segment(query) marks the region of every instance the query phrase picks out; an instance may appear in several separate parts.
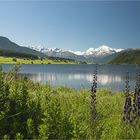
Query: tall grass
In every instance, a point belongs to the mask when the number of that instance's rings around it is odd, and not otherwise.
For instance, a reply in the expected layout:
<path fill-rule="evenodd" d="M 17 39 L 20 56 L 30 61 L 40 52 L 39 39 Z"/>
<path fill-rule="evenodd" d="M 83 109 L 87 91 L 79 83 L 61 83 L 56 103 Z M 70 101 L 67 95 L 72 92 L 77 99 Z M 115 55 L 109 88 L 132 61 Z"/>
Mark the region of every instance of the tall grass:
<path fill-rule="evenodd" d="M 94 90 L 92 91 L 89 89 L 76 90 L 72 88 L 66 87 L 51 87 L 49 84 L 41 85 L 38 83 L 34 83 L 28 79 L 17 77 L 13 69 L 8 76 L 1 71 L 0 72 L 0 99 L 1 103 L 0 110 L 0 139 L 77 139 L 140 139 L 140 123 L 138 114 L 137 116 L 137 121 L 133 121 L 133 123 L 127 122 L 123 120 L 124 112 L 124 105 L 126 97 L 123 92 L 113 92 L 107 89 L 98 89 L 96 92 L 96 103 L 92 104 L 92 99 L 91 95 Z M 91 111 L 90 107 L 93 105 L 96 109 L 96 117 L 91 118 Z M 136 98 L 139 98 L 138 94 Z"/>

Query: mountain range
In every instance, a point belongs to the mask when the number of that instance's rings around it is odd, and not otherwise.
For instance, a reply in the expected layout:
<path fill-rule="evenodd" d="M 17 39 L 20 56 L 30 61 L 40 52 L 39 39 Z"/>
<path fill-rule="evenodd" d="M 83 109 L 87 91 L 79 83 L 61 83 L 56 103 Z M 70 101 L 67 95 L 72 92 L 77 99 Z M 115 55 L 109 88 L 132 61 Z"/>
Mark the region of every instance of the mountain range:
<path fill-rule="evenodd" d="M 35 47 L 35 46 L 28 47 L 22 46 L 19 45 L 13 42 L 7 38 L 5 37 L 0 36 L 0 55 L 4 56 L 6 54 L 10 56 L 14 56 L 16 53 L 18 57 L 19 56 L 22 55 L 23 57 L 27 56 L 28 58 L 31 54 L 33 56 L 30 56 L 35 58 L 38 57 L 44 57 L 44 58 L 48 56 L 60 58 L 65 58 L 72 59 L 78 61 L 82 61 L 100 63 L 107 63 L 114 59 L 119 55 L 123 53 L 127 52 L 127 50 L 119 49 L 112 48 L 106 45 L 103 45 L 96 48 L 90 48 L 84 51 L 80 51 L 64 50 L 57 48 L 48 48 L 40 46 Z M 128 55 L 127 57 L 129 57 Z"/>
<path fill-rule="evenodd" d="M 104 45 L 100 46 L 96 48 L 90 48 L 85 51 L 78 51 L 64 50 L 57 48 L 47 48 L 39 46 L 35 47 L 36 46 L 29 47 L 32 49 L 38 51 L 47 55 L 48 56 L 59 57 L 63 58 L 67 58 L 74 59 L 80 61 L 88 61 L 92 62 L 93 61 L 99 62 L 103 62 L 103 60 L 104 60 L 108 61 L 108 57 L 109 59 L 111 55 L 112 56 L 111 59 L 116 54 L 122 51 L 124 49 L 118 49 L 112 48 L 108 46 Z"/>

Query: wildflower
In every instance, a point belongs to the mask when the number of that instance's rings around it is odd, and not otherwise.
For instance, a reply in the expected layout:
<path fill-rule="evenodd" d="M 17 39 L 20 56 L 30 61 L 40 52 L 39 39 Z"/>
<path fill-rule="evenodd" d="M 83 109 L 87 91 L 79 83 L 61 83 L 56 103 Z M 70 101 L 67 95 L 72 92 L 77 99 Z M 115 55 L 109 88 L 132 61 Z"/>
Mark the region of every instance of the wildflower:
<path fill-rule="evenodd" d="M 136 73 L 136 83 L 134 96 L 133 103 L 133 110 L 134 116 L 135 118 L 139 116 L 140 116 L 140 71 L 138 67 L 137 66 Z"/>
<path fill-rule="evenodd" d="M 95 117 L 96 113 L 96 107 L 95 109 L 96 99 L 96 93 L 97 89 L 96 91 L 97 87 L 97 66 L 96 64 L 95 70 L 93 76 L 93 83 L 91 89 L 91 104 L 90 109 L 92 117 Z"/>
<path fill-rule="evenodd" d="M 129 72 L 126 72 L 126 76 L 125 87 L 125 93 L 124 91 L 125 95 L 125 100 L 124 111 L 124 115 L 123 119 L 126 121 L 132 122 L 131 111 L 132 113 L 132 103 L 130 93 L 129 78 Z"/>

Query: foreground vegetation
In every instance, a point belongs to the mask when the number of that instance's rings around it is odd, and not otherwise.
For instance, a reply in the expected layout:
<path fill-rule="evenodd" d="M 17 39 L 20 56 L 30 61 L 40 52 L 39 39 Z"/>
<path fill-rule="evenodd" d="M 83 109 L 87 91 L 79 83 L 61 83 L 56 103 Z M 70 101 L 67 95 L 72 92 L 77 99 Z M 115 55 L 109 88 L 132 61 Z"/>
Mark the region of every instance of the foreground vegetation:
<path fill-rule="evenodd" d="M 96 79 L 93 79 L 93 84 L 91 91 L 87 89 L 76 90 L 68 87 L 53 87 L 47 84 L 43 85 L 38 84 L 33 82 L 26 78 L 19 77 L 15 76 L 19 68 L 15 67 L 8 74 L 4 74 L 1 70 L 0 73 L 0 139 L 140 139 L 140 120 L 138 119 L 132 123 L 127 122 L 123 120 L 124 114 L 124 105 L 126 97 L 122 92 L 113 92 L 107 89 L 100 89 L 96 91 Z M 93 76 L 96 78 L 96 75 Z"/>
<path fill-rule="evenodd" d="M 23 58 L 8 57 L 6 57 L 0 56 L 0 64 L 78 64 L 80 63 L 73 60 L 68 59 L 54 58 L 37 59 Z"/>

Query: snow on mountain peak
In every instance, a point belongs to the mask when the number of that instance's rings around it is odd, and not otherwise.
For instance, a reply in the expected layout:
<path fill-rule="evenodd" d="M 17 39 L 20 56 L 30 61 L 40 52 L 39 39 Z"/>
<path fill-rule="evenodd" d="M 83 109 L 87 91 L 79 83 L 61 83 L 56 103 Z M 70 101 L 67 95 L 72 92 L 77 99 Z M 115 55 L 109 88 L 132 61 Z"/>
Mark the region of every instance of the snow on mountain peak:
<path fill-rule="evenodd" d="M 95 49 L 98 50 L 109 52 L 110 50 L 114 50 L 108 46 L 104 45 L 101 46 Z"/>
<path fill-rule="evenodd" d="M 89 49 L 85 51 L 85 56 L 90 56 L 88 55 L 92 56 L 91 55 L 96 57 L 101 56 L 109 55 L 115 53 L 122 51 L 122 49 L 114 49 L 108 46 L 104 45 L 101 46 L 97 48 L 89 48 Z"/>
<path fill-rule="evenodd" d="M 38 46 L 31 46 L 30 48 L 43 53 L 50 52 L 63 52 L 63 50 L 58 48 L 46 48 L 40 45 Z"/>
<path fill-rule="evenodd" d="M 80 51 L 72 51 L 70 50 L 68 51 L 76 55 L 84 55 L 84 52 Z"/>
<path fill-rule="evenodd" d="M 97 48 L 90 48 L 85 51 L 78 51 L 64 50 L 57 48 L 47 48 L 40 46 L 34 47 L 36 46 L 29 47 L 40 52 L 48 54 L 49 53 L 56 53 L 69 52 L 75 54 L 75 55 L 84 56 L 100 57 L 110 55 L 116 53 L 117 53 L 123 50 L 124 49 L 120 49 L 112 48 L 106 45 L 102 45 Z"/>

